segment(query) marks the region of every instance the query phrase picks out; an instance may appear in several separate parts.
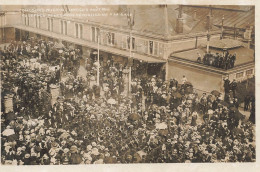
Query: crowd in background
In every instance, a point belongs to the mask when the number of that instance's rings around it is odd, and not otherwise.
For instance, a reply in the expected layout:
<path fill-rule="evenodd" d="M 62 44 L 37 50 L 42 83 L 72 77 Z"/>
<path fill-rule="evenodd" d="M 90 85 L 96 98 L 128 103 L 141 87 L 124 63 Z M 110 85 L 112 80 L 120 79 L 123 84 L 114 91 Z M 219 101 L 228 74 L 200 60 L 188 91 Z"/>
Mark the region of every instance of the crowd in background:
<path fill-rule="evenodd" d="M 233 68 L 235 64 L 236 60 L 236 53 L 232 54 L 231 54 L 227 51 L 226 51 L 222 54 L 218 53 L 212 54 L 211 52 L 204 54 L 203 59 L 199 53 L 198 54 L 197 62 L 202 64 L 212 66 L 218 68 L 225 69 L 225 70 Z"/>
<path fill-rule="evenodd" d="M 221 93 L 214 92 L 200 96 L 194 90 L 192 85 L 184 75 L 180 82 L 174 78 L 168 82 L 155 76 L 140 75 L 134 76 L 130 95 L 127 95 L 123 76 L 126 66 L 115 63 L 110 59 L 101 65 L 100 80 L 100 86 L 96 82 L 96 70 L 97 66 L 90 56 L 83 69 L 79 61 L 82 60 L 79 50 L 65 47 L 58 47 L 64 51 L 59 51 L 55 44 L 41 40 L 31 39 L 25 42 L 13 42 L 1 52 L 3 56 L 1 63 L 2 94 L 1 127 L 2 134 L 1 139 L 1 160 L 2 164 L 27 165 L 89 164 L 116 163 L 153 163 L 210 162 L 250 162 L 255 161 L 255 126 L 250 119 L 254 118 L 251 113 L 249 120 L 239 112 L 238 107 L 234 101 L 226 101 Z M 9 111 L 5 110 L 4 95 L 13 94 L 13 109 Z M 58 85 L 60 89 L 56 99 L 53 103 L 53 85 Z M 64 71 L 69 71 L 68 74 L 63 74 Z M 81 72 L 87 72 L 84 77 Z"/>

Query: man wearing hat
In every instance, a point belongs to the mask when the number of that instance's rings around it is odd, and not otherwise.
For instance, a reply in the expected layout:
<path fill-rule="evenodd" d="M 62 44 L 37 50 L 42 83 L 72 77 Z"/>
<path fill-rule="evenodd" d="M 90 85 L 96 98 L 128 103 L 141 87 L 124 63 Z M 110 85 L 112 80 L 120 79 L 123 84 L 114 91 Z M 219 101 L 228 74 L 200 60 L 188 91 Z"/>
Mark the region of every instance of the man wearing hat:
<path fill-rule="evenodd" d="M 236 79 L 234 79 L 232 83 L 230 85 L 231 89 L 233 93 L 233 97 L 236 97 L 237 84 L 238 86 Z"/>

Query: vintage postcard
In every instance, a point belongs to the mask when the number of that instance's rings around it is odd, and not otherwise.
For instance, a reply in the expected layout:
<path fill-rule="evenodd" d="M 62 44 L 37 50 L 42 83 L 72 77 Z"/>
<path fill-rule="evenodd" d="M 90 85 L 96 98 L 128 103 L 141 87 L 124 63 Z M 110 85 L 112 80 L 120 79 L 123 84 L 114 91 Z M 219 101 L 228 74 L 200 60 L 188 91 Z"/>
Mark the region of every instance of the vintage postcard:
<path fill-rule="evenodd" d="M 116 167 L 122 170 L 149 169 L 153 171 L 183 171 L 188 169 L 194 171 L 208 171 L 237 166 L 241 170 L 257 171 L 257 149 L 256 104 L 256 91 L 257 61 L 256 57 L 257 17 L 257 6 L 254 1 L 224 2 L 219 4 L 213 1 L 202 2 L 170 1 L 150 3 L 146 1 L 130 3 L 126 1 L 110 3 L 104 1 L 88 3 L 65 1 L 60 3 L 44 2 L 21 3 L 0 3 L 1 111 L 1 167 L 4 171 L 15 167 L 15 170 L 49 170 L 53 167 L 57 170 L 87 170 L 114 171 Z"/>

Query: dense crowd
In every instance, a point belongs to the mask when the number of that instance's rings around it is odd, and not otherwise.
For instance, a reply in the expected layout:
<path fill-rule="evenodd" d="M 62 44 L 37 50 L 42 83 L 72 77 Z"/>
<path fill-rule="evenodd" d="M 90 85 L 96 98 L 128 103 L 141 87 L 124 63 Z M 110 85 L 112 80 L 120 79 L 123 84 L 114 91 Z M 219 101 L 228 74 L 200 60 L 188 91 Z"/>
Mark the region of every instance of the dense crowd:
<path fill-rule="evenodd" d="M 235 64 L 236 60 L 236 52 L 235 54 L 231 54 L 227 51 L 226 51 L 222 54 L 218 53 L 212 54 L 211 52 L 207 53 L 203 56 L 203 59 L 199 53 L 198 54 L 197 62 L 206 65 L 213 66 L 213 67 L 225 69 L 225 70 L 233 68 Z"/>
<path fill-rule="evenodd" d="M 47 47 L 55 52 L 55 44 L 47 43 L 42 40 L 31 39 L 25 42 L 13 42 L 1 52 L 5 58 L 1 61 L 2 93 L 3 97 L 9 94 L 13 94 L 13 109 L 7 111 L 2 97 L 1 123 L 2 134 L 1 159 L 2 164 L 27 165 L 89 164 L 114 163 L 153 163 L 210 162 L 250 162 L 255 161 L 255 137 L 254 124 L 245 118 L 239 111 L 233 102 L 225 102 L 221 93 L 215 92 L 199 96 L 184 76 L 180 83 L 175 78 L 168 82 L 154 76 L 136 75 L 133 79 L 131 95 L 127 95 L 123 77 L 126 66 L 115 63 L 111 59 L 102 63 L 100 71 L 100 85 L 96 85 L 96 68 L 95 59 L 89 58 L 83 68 L 78 61 L 81 60 L 79 51 L 62 47 L 63 52 L 45 55 Z M 35 48 L 31 51 L 19 51 L 19 45 L 27 47 L 38 47 L 43 44 L 48 46 L 43 46 L 42 50 Z M 52 93 L 53 85 L 59 86 L 60 90 L 54 102 Z M 68 58 L 75 58 L 74 64 L 77 68 L 70 68 L 69 60 L 62 56 L 67 52 Z M 66 76 L 64 71 L 70 71 Z M 87 72 L 84 77 L 82 71 Z"/>

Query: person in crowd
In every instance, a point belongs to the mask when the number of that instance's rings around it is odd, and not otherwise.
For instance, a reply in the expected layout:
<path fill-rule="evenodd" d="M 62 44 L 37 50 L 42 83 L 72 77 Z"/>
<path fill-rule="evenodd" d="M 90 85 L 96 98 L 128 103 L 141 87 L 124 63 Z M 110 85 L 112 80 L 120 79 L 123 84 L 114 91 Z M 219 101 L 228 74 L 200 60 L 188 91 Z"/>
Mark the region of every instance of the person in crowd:
<path fill-rule="evenodd" d="M 203 63 L 205 65 L 212 66 L 217 68 L 221 68 L 227 70 L 233 68 L 235 68 L 234 67 L 236 60 L 236 54 L 235 52 L 232 56 L 227 50 L 225 54 L 224 52 L 223 55 L 219 54 L 218 52 L 214 54 L 210 52 L 209 53 L 205 53 L 202 59 L 201 60 L 201 56 L 197 53 L 198 54 L 197 63 Z"/>
<path fill-rule="evenodd" d="M 244 111 L 245 111 L 249 110 L 250 100 L 250 96 L 248 95 L 246 95 L 244 99 Z"/>
<path fill-rule="evenodd" d="M 84 61 L 83 67 L 77 61 L 80 57 L 78 50 L 71 50 L 64 48 L 66 58 L 75 58 L 72 67 L 69 61 L 62 61 L 66 73 L 69 69 L 74 72 L 57 76 L 60 72 L 54 68 L 57 64 L 55 58 L 57 54 L 54 44 L 31 38 L 23 46 L 31 45 L 33 50 L 38 52 L 40 47 L 50 54 L 39 58 L 39 54 L 35 55 L 28 51 L 27 57 L 20 55 L 14 47 L 22 43 L 12 42 L 4 53 L 5 58 L 1 62 L 2 70 L 7 71 L 7 65 L 10 72 L 1 72 L 2 93 L 14 93 L 13 101 L 15 105 L 11 109 L 4 103 L 4 107 L 1 113 L 1 127 L 2 131 L 1 140 L 2 145 L 1 160 L 2 164 L 25 165 L 51 165 L 121 163 L 161 163 L 166 162 L 171 163 L 194 162 L 254 162 L 256 157 L 255 148 L 254 126 L 253 121 L 255 111 L 251 111 L 250 121 L 243 118 L 232 108 L 223 104 L 221 96 L 204 93 L 200 99 L 198 94 L 194 91 L 192 86 L 187 87 L 187 78 L 181 79 L 181 85 L 175 78 L 168 83 L 157 77 L 151 77 L 139 75 L 134 76 L 131 95 L 122 94 L 126 91 L 119 86 L 124 83 L 120 67 L 113 59 L 108 59 L 101 68 L 106 68 L 103 73 L 103 87 L 95 83 L 89 84 L 92 76 L 96 75 L 94 62 L 90 62 L 90 67 L 86 70 Z M 41 69 L 36 70 L 30 66 L 40 63 Z M 80 69 L 87 73 L 81 78 Z M 254 96 L 250 100 L 254 110 Z M 53 85 L 59 86 L 58 92 Z M 13 55 L 18 57 L 11 59 Z M 9 108 L 7 114 L 5 108 Z"/>
<path fill-rule="evenodd" d="M 230 86 L 231 91 L 232 89 L 233 97 L 236 97 L 237 87 L 237 83 L 236 79 L 233 79 L 232 84 L 231 82 Z"/>
<path fill-rule="evenodd" d="M 183 75 L 182 80 L 182 84 L 186 84 L 184 83 L 187 82 L 187 79 L 185 75 Z"/>

